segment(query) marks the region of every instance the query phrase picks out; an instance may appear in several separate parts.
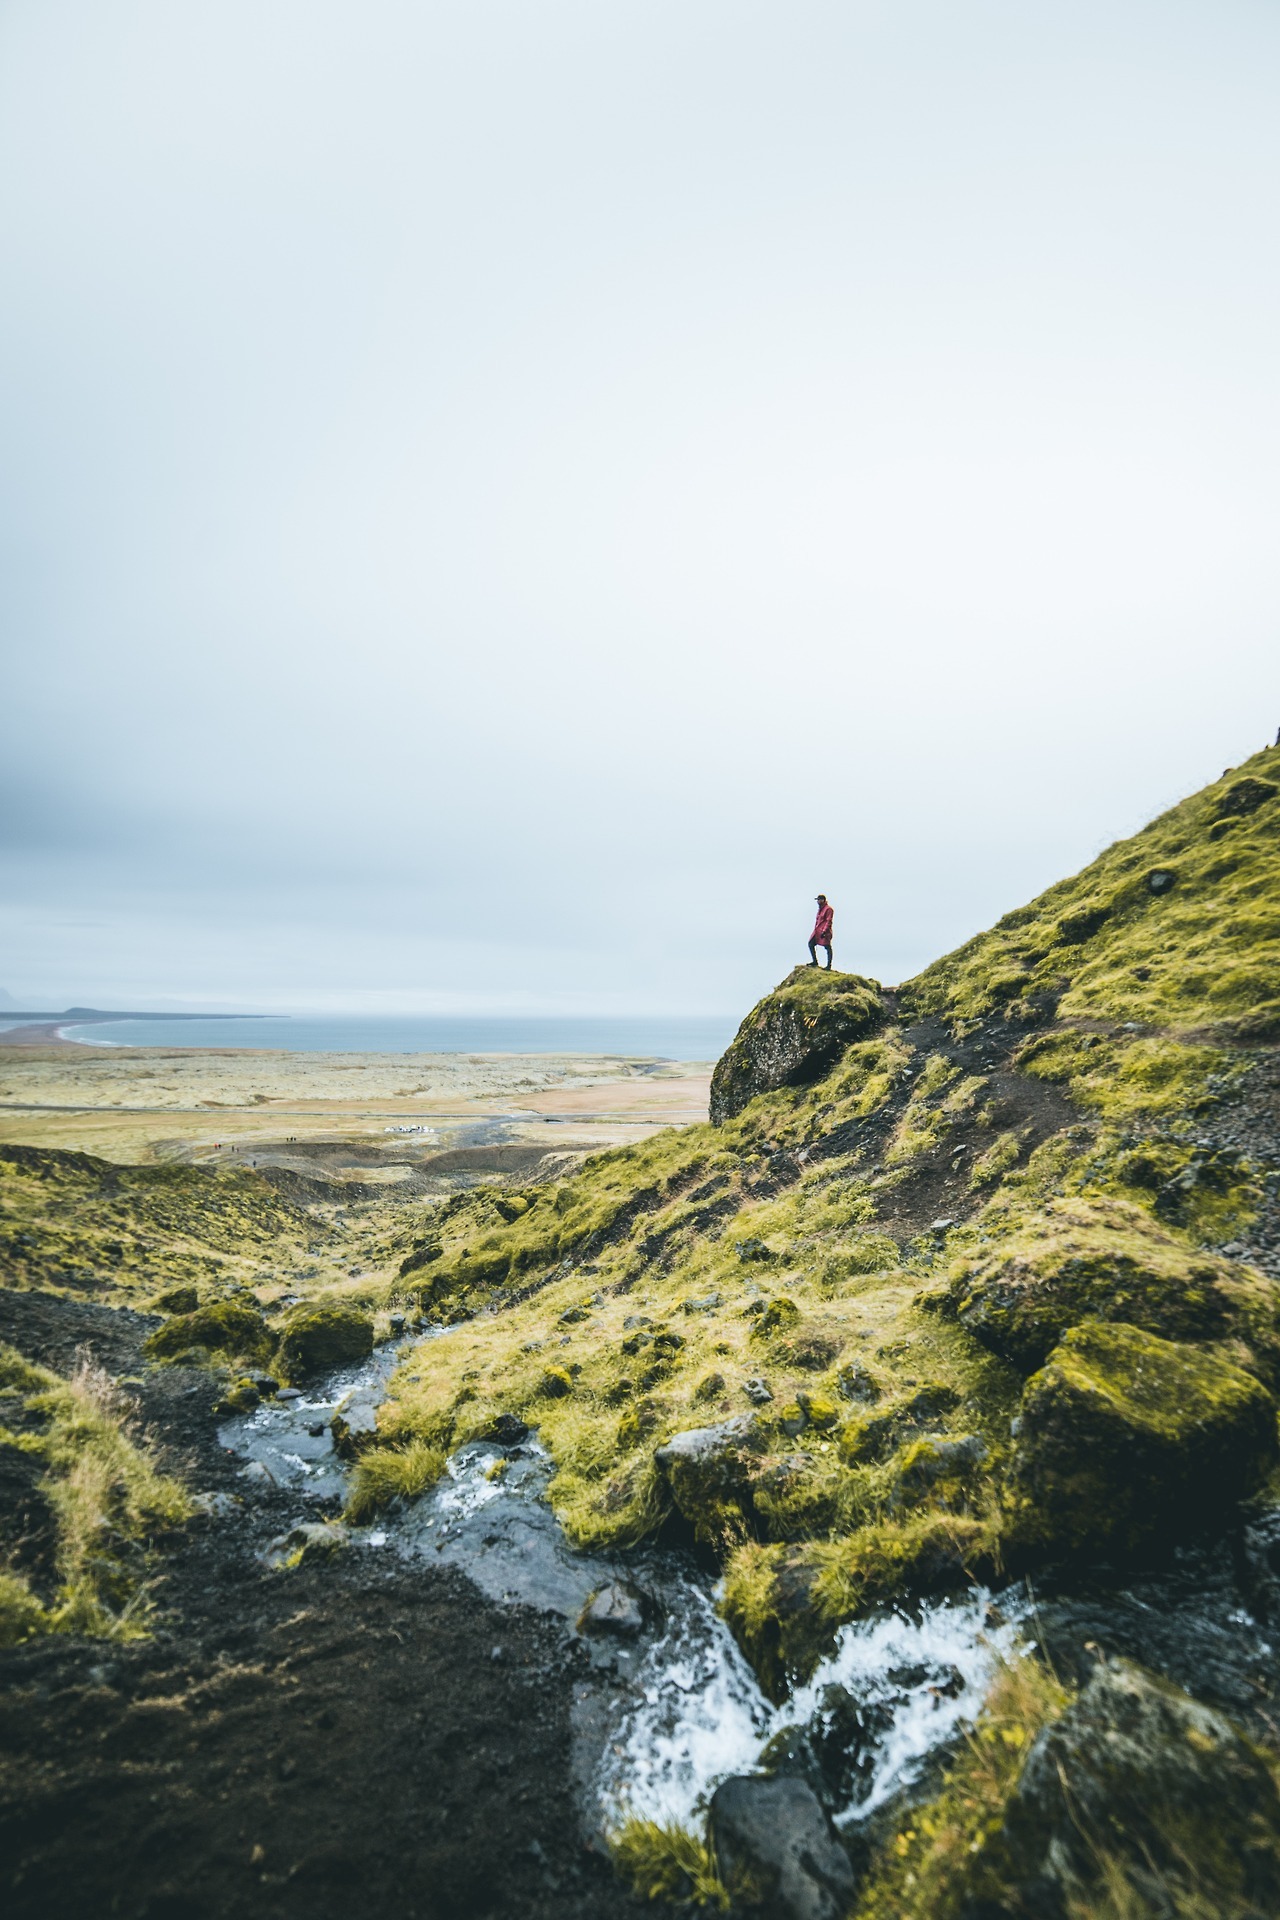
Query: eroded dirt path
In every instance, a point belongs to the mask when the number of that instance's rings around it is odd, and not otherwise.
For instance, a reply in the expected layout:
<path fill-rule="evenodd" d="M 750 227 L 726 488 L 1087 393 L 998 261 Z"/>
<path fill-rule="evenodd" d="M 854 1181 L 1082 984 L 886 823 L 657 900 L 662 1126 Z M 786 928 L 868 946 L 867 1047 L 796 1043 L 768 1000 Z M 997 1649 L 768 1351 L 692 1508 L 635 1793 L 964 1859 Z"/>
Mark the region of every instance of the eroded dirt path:
<path fill-rule="evenodd" d="M 217 1442 L 208 1379 L 176 1369 L 133 1389 L 141 1418 L 196 1487 L 246 1496 L 236 1511 L 196 1522 L 167 1547 L 156 1570 L 157 1630 L 151 1639 L 119 1644 L 48 1638 L 0 1655 L 0 1879 L 4 1911 L 16 1920 L 118 1915 L 134 1920 L 306 1915 L 308 1920 L 470 1920 L 527 1915 L 533 1920 L 611 1920 L 638 1913 L 604 1857 L 584 1843 L 571 1780 L 571 1702 L 588 1654 L 559 1621 L 525 1607 L 492 1605 L 461 1573 L 350 1553 L 271 1574 L 256 1554 L 295 1514 L 289 1496 L 246 1485 Z M 30 1356 L 62 1368 L 86 1345 L 116 1374 L 129 1372 L 149 1323 L 146 1317 L 11 1292 L 0 1296 L 0 1337 L 17 1341 Z"/>

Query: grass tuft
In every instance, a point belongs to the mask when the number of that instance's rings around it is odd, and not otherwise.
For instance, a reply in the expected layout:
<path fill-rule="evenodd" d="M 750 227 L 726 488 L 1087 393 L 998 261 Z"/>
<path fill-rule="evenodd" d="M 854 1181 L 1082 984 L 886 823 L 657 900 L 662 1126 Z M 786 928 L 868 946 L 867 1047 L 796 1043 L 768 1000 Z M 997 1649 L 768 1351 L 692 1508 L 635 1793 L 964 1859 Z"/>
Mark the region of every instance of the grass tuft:
<path fill-rule="evenodd" d="M 632 1818 L 609 1838 L 616 1869 L 640 1898 L 680 1906 L 723 1913 L 730 1908 L 729 1894 L 717 1873 L 707 1845 L 682 1826 Z"/>

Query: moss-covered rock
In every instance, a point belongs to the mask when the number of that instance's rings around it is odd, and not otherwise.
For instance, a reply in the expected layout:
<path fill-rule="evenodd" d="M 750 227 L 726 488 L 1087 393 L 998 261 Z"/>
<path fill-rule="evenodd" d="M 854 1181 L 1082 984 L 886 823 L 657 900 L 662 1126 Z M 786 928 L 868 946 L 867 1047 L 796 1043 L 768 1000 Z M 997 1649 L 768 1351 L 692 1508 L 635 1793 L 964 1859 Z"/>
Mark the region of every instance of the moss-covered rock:
<path fill-rule="evenodd" d="M 1103 1885 L 1129 1896 L 1106 1912 L 1263 1916 L 1280 1913 L 1280 1794 L 1273 1765 L 1222 1715 L 1131 1662 L 1102 1660 L 1075 1704 L 1037 1737 L 1026 1759 L 990 1860 L 1005 1885 L 1000 1911 L 1043 1914 L 1093 1913 Z"/>
<path fill-rule="evenodd" d="M 949 1383 L 933 1381 L 925 1383 L 881 1411 L 851 1419 L 842 1430 L 839 1444 L 842 1457 L 851 1464 L 873 1463 L 884 1459 L 907 1438 L 938 1428 L 947 1415 L 957 1407 L 960 1395 Z"/>
<path fill-rule="evenodd" d="M 833 1065 L 845 1048 L 875 1032 L 886 1020 L 886 1007 L 879 984 L 859 976 L 803 966 L 796 969 L 749 1013 L 713 1073 L 710 1109 L 712 1122 L 718 1125 L 736 1116 L 757 1095 L 812 1082 Z"/>
<path fill-rule="evenodd" d="M 271 1356 L 275 1345 L 274 1338 L 262 1314 L 254 1308 L 236 1301 L 220 1301 L 188 1313 L 172 1316 L 146 1340 L 144 1350 L 148 1357 L 161 1360 L 173 1360 L 194 1350 L 209 1353 L 221 1353 L 263 1362 Z"/>
<path fill-rule="evenodd" d="M 320 1301 L 301 1305 L 291 1311 L 282 1327 L 278 1357 L 280 1366 L 289 1378 L 300 1378 L 338 1366 L 354 1364 L 369 1356 L 373 1348 L 374 1328 L 371 1316 L 352 1305 L 338 1301 Z"/>
<path fill-rule="evenodd" d="M 919 1439 L 908 1446 L 895 1466 L 889 1500 L 890 1510 L 921 1504 L 925 1501 L 952 1511 L 963 1511 L 981 1486 L 980 1472 L 987 1458 L 988 1447 L 980 1435 L 970 1434 L 953 1439 L 931 1437 Z"/>
<path fill-rule="evenodd" d="M 235 1414 L 251 1411 L 260 1404 L 262 1396 L 260 1389 L 253 1379 L 243 1376 L 234 1381 L 223 1396 L 216 1409 L 221 1414 Z"/>
<path fill-rule="evenodd" d="M 1220 1524 L 1236 1503 L 1256 1489 L 1277 1458 L 1276 1404 L 1255 1378 L 1214 1355 L 1162 1339 L 1134 1326 L 1090 1322 L 1071 1330 L 1024 1391 L 1010 1482 L 1010 1537 L 1018 1547 L 1061 1557 L 1084 1551 L 1129 1554 L 1157 1541 L 1187 1536 L 1212 1523 Z"/>
<path fill-rule="evenodd" d="M 1234 1339 L 1257 1345 L 1260 1363 L 1270 1367 L 1280 1348 L 1280 1287 L 1259 1276 L 1243 1276 L 1231 1263 L 1194 1248 L 1163 1228 L 1138 1206 L 1121 1200 L 1060 1201 L 984 1251 L 961 1261 L 944 1294 L 935 1301 L 990 1350 L 1027 1374 L 1039 1368 L 1069 1328 L 1087 1319 L 1120 1320 L 1171 1340 L 1195 1342 Z"/>
<path fill-rule="evenodd" d="M 679 1432 L 655 1452 L 655 1466 L 666 1485 L 675 1508 L 692 1525 L 699 1540 L 718 1546 L 744 1536 L 751 1507 L 751 1478 L 759 1462 L 754 1448 L 755 1420 L 753 1415 L 740 1415 L 716 1425 Z"/>

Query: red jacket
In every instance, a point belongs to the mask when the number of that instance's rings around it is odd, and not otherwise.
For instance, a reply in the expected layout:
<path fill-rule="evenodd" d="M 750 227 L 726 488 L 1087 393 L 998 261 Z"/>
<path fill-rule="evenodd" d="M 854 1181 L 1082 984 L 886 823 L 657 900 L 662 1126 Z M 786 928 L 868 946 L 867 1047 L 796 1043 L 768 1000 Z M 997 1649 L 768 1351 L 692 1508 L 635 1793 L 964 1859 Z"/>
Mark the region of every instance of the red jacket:
<path fill-rule="evenodd" d="M 833 922 L 833 908 L 828 904 L 819 908 L 811 937 L 814 944 L 829 945 L 831 941 Z"/>

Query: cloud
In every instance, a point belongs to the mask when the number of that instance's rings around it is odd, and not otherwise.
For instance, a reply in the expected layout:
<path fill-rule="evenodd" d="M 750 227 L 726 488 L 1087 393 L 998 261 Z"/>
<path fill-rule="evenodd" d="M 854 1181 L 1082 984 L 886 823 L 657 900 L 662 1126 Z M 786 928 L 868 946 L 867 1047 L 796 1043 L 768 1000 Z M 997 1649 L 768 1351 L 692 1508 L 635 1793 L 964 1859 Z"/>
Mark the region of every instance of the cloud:
<path fill-rule="evenodd" d="M 398 994 L 473 1003 L 738 1009 L 797 955 L 819 885 L 837 902 L 841 961 L 903 976 L 1269 737 L 1279 716 L 1273 538 L 1280 488 L 1275 272 L 1262 246 L 1280 137 L 1272 105 L 1280 25 L 1257 9 L 1072 8 L 804 5 L 398 4 L 99 8 L 57 0 L 0 24 L 0 241 L 12 281 L 0 310 L 0 616 L 5 634 L 2 975 L 38 999 L 179 996 L 305 1005 Z"/>

